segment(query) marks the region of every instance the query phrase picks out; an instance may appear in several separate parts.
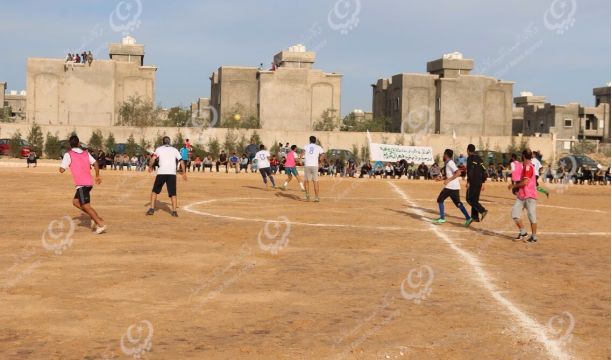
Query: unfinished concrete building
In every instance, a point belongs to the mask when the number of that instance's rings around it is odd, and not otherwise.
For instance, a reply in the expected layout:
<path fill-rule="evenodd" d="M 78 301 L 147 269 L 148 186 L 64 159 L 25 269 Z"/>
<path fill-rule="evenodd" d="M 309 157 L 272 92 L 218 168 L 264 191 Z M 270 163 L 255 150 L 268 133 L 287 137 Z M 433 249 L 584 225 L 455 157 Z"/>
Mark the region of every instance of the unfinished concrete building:
<path fill-rule="evenodd" d="M 475 60 L 464 59 L 461 53 L 445 54 L 442 58 L 427 63 L 427 74 L 405 73 L 395 75 L 390 78 L 380 79 L 373 86 L 372 106 L 374 118 L 390 117 L 393 128 L 391 131 L 403 131 L 404 133 L 474 135 L 495 136 L 512 134 L 512 100 L 513 82 L 499 80 L 488 76 L 471 74 Z"/>
<path fill-rule="evenodd" d="M 544 96 L 535 96 L 529 92 L 522 92 L 520 96 L 514 99 L 517 108 L 514 129 L 514 134 L 521 133 L 528 136 L 551 133 L 556 133 L 560 139 L 597 140 L 604 142 L 610 142 L 610 86 L 592 89 L 595 97 L 595 106 L 584 106 L 578 103 L 572 103 L 560 105 L 548 103 Z"/>
<path fill-rule="evenodd" d="M 254 67 L 222 66 L 210 76 L 211 86 L 210 106 L 214 107 L 220 119 L 218 126 L 228 125 L 234 119 L 249 117 L 257 117 L 262 128 L 281 130 L 312 130 L 313 124 L 321 119 L 323 113 L 330 108 L 340 122 L 341 74 L 329 73 L 313 68 L 316 56 L 314 52 L 309 52 L 301 45 L 296 45 L 275 55 L 271 70 L 265 70 Z"/>
<path fill-rule="evenodd" d="M 144 46 L 136 43 L 132 37 L 126 36 L 121 43 L 114 43 L 109 45 L 110 60 L 93 59 L 92 64 L 68 62 L 64 59 L 27 58 L 27 118 L 29 122 L 35 121 L 40 124 L 89 125 L 109 126 L 118 123 L 119 109 L 122 103 L 132 97 L 140 97 L 155 103 L 155 81 L 157 68 L 153 66 L 144 66 Z"/>

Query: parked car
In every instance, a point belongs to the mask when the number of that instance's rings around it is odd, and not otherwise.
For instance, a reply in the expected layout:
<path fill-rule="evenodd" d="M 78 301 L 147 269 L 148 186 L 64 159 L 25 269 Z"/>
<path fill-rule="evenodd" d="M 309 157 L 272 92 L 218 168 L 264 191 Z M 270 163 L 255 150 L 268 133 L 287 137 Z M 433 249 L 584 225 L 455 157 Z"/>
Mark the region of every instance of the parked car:
<path fill-rule="evenodd" d="M 558 165 L 568 172 L 577 172 L 577 169 L 581 168 L 590 170 L 595 171 L 598 167 L 599 164 L 594 160 L 584 155 L 570 155 L 563 157 L 558 161 Z"/>
<path fill-rule="evenodd" d="M 119 143 L 115 145 L 114 152 L 117 154 L 122 154 L 126 153 L 126 149 L 127 145 L 126 143 Z M 136 156 L 149 154 L 149 152 L 145 149 L 140 146 L 141 145 L 136 145 L 135 148 L 135 154 Z"/>
<path fill-rule="evenodd" d="M 347 161 L 352 160 L 356 162 L 357 162 L 357 158 L 351 151 L 343 149 L 331 149 L 327 151 L 326 155 L 328 159 L 334 159 L 339 158 Z"/>
<path fill-rule="evenodd" d="M 5 139 L 0 139 L 0 155 L 7 156 L 11 155 L 10 154 L 10 145 L 11 139 L 3 138 Z M 31 149 L 31 145 L 28 141 L 21 139 L 20 141 L 21 145 L 20 156 L 22 158 L 26 158 L 29 156 Z"/>

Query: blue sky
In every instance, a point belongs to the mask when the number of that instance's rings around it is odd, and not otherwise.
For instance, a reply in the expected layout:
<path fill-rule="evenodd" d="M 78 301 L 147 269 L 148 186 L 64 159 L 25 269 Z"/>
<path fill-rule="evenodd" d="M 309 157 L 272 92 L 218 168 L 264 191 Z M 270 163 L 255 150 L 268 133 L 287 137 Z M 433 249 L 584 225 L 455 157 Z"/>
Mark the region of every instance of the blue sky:
<path fill-rule="evenodd" d="M 3 3 L 0 7 L 0 27 L 3 51 L 0 57 L 0 81 L 8 81 L 8 89 L 25 89 L 26 57 L 64 57 L 69 50 L 92 49 L 98 58 L 108 58 L 107 43 L 119 41 L 124 30 L 132 25 L 131 34 L 146 47 L 145 63 L 158 66 L 156 100 L 164 106 L 187 105 L 198 97 L 208 97 L 210 93 L 209 75 L 221 65 L 267 66 L 276 52 L 296 43 L 304 43 L 309 50 L 317 49 L 316 68 L 343 74 L 342 93 L 342 114 L 356 108 L 371 110 L 371 84 L 380 78 L 403 72 L 425 72 L 426 62 L 440 57 L 444 52 L 461 51 L 465 57 L 475 59 L 475 72 L 515 82 L 515 95 L 524 90 L 546 96 L 553 104 L 577 101 L 589 106 L 594 103 L 592 88 L 610 83 L 610 0 L 435 0 L 421 1 L 397 0 L 311 0 L 307 1 L 277 0 L 162 1 L 158 0 L 82 0 L 34 1 L 24 0 Z"/>

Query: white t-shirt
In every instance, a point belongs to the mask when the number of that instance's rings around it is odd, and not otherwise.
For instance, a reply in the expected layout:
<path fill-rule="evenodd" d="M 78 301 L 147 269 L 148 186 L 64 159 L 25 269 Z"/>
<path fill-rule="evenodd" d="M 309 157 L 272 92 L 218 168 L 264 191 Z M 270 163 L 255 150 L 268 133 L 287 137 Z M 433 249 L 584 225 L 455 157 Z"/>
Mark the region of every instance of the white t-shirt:
<path fill-rule="evenodd" d="M 536 158 L 534 156 L 531 160 L 532 163 L 534 167 L 536 177 L 537 176 L 539 176 L 542 165 L 540 161 Z"/>
<path fill-rule="evenodd" d="M 445 168 L 445 174 L 447 179 L 450 179 L 458 169 L 454 161 L 451 159 L 446 163 Z M 460 178 L 458 177 L 449 182 L 445 187 L 445 188 L 453 190 L 459 190 L 460 188 Z"/>
<path fill-rule="evenodd" d="M 304 151 L 305 157 L 304 166 L 309 167 L 319 167 L 319 156 L 325 152 L 322 147 L 316 144 L 312 143 L 304 146 Z"/>
<path fill-rule="evenodd" d="M 159 166 L 157 170 L 157 175 L 176 175 L 177 161 L 182 159 L 181 155 L 177 149 L 169 145 L 164 145 L 159 147 L 155 150 L 155 154 L 159 160 Z"/>
<path fill-rule="evenodd" d="M 270 166 L 269 158 L 270 156 L 270 152 L 266 150 L 260 150 L 260 151 L 256 153 L 255 157 L 257 160 L 257 168 L 260 169 L 265 168 L 269 168 Z"/>
<path fill-rule="evenodd" d="M 66 152 L 63 157 L 60 167 L 64 169 L 68 169 L 71 163 L 71 158 L 68 152 Z M 89 161 L 90 165 L 93 165 L 96 161 L 90 153 L 89 154 Z M 84 151 L 83 149 L 79 148 L 72 148 L 73 151 L 80 154 Z"/>

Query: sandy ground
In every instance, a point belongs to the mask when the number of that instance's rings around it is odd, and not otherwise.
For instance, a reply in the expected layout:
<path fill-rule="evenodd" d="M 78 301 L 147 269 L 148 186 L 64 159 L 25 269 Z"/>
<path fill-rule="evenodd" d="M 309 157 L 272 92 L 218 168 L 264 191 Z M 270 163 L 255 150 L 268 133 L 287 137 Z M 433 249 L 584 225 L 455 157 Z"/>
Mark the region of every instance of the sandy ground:
<path fill-rule="evenodd" d="M 93 205 L 109 224 L 109 232 L 98 237 L 90 232 L 87 220 L 70 204 L 74 192 L 69 174 L 57 175 L 55 166 L 30 169 L 0 166 L 2 202 L 0 209 L 0 359 L 127 359 L 138 356 L 147 359 L 532 359 L 561 358 L 610 359 L 610 186 L 576 186 L 553 188 L 551 199 L 540 198 L 538 212 L 540 239 L 536 245 L 510 241 L 517 232 L 509 216 L 513 198 L 502 183 L 487 184 L 482 201 L 491 212 L 484 222 L 465 230 L 458 210 L 447 201 L 448 222 L 440 227 L 431 224 L 441 183 L 408 180 L 322 179 L 320 204 L 304 202 L 295 182 L 286 192 L 264 189 L 258 175 L 193 173 L 187 182 L 179 181 L 179 219 L 168 215 L 168 197 L 160 196 L 160 210 L 153 216 L 145 216 L 153 174 L 104 170 L 102 183 L 92 191 Z"/>

